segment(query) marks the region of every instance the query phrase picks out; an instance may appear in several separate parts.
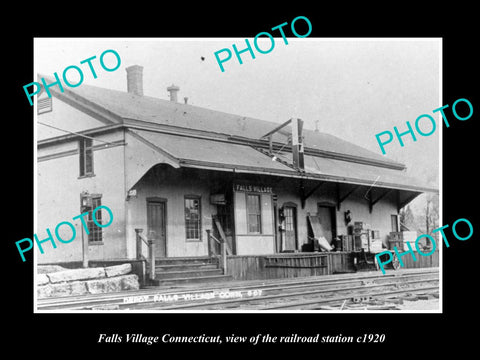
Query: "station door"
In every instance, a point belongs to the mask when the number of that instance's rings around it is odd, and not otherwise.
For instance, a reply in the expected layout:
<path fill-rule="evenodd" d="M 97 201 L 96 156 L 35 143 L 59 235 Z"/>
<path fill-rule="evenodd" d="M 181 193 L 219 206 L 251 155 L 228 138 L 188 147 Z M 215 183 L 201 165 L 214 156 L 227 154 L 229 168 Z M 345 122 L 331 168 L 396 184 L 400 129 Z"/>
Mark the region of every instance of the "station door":
<path fill-rule="evenodd" d="M 153 240 L 155 244 L 155 257 L 165 257 L 167 252 L 166 249 L 166 202 L 162 201 L 147 201 L 147 218 L 148 238 Z"/>
<path fill-rule="evenodd" d="M 290 206 L 285 206 L 284 209 L 285 229 L 284 233 L 285 239 L 285 250 L 297 250 L 297 211 L 296 207 Z"/>

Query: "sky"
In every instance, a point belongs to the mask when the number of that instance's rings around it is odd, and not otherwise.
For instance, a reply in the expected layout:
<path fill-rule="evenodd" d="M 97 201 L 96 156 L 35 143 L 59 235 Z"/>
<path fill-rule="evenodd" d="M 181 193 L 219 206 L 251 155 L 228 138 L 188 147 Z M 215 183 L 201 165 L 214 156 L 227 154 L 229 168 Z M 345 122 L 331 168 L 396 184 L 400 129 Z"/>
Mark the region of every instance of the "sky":
<path fill-rule="evenodd" d="M 161 38 L 155 39 L 121 38 L 36 38 L 34 42 L 34 72 L 51 77 L 55 71 L 60 77 L 67 66 L 76 65 L 84 71 L 84 84 L 124 91 L 127 89 L 125 68 L 134 64 L 143 66 L 144 95 L 165 99 L 169 99 L 166 88 L 172 84 L 179 86 L 179 102 L 186 96 L 190 104 L 224 112 L 281 123 L 293 117 L 304 119 L 305 127 L 334 135 L 382 155 L 374 135 L 387 130 L 393 132 L 394 125 L 402 132 L 407 130 L 406 121 L 414 125 L 418 116 L 429 113 L 437 122 L 437 130 L 430 136 L 418 136 L 415 143 L 410 136 L 404 136 L 405 147 L 401 147 L 396 139 L 387 145 L 385 157 L 406 164 L 408 174 L 438 186 L 439 161 L 439 144 L 442 128 L 439 114 L 432 114 L 433 109 L 441 107 L 441 39 L 387 38 L 374 39 L 370 38 L 288 38 L 288 45 L 281 38 L 275 38 L 273 50 L 266 54 L 259 53 L 253 46 L 253 39 L 249 39 L 255 55 L 254 60 L 248 52 L 241 54 L 243 64 L 239 63 L 233 52 L 232 43 L 240 50 L 246 47 L 245 38 Z M 100 55 L 110 48 L 120 54 L 121 64 L 117 70 L 110 72 L 103 70 L 99 62 Z M 227 47 L 233 54 L 230 60 L 223 63 L 225 71 L 221 71 L 213 53 Z M 94 79 L 87 65 L 79 62 L 95 55 L 93 62 L 98 78 Z M 271 45 L 269 38 L 260 38 L 259 49 L 268 49 Z M 107 66 L 114 66 L 116 61 L 112 54 L 107 54 L 104 59 Z M 419 125 L 427 133 L 433 126 L 426 121 Z M 76 79 L 72 76 L 69 80 L 74 84 Z"/>

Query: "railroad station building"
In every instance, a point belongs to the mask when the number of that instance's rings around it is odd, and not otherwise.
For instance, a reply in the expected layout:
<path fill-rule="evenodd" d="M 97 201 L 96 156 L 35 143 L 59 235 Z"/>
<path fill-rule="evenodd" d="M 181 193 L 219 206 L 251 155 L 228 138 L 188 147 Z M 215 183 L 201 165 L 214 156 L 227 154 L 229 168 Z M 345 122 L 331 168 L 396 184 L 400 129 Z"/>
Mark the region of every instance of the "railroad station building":
<path fill-rule="evenodd" d="M 161 258 L 209 256 L 210 252 L 209 235 L 226 239 L 230 259 L 308 253 L 315 251 L 315 224 L 320 224 L 323 238 L 336 250 L 347 251 L 332 244 L 338 237 L 349 235 L 354 222 L 367 223 L 374 239 L 386 246 L 390 232 L 399 230 L 399 210 L 422 193 L 436 190 L 405 174 L 405 166 L 335 136 L 303 128 L 301 120 L 292 119 L 284 125 L 195 106 L 178 100 L 179 86 L 169 86 L 170 99 L 160 99 L 143 95 L 142 67 L 135 65 L 127 68 L 127 92 L 86 85 L 59 91 L 58 87 L 51 87 L 52 98 L 41 92 L 37 98 L 37 233 L 41 239 L 45 229 L 101 205 L 109 206 L 114 216 L 112 224 L 104 229 L 91 227 L 87 250 L 82 249 L 82 240 L 60 245 L 56 249 L 44 247 L 44 254 L 37 253 L 38 264 L 81 262 L 85 250 L 91 261 L 125 261 L 137 259 L 137 229 L 154 242 L 155 256 Z M 75 226 L 79 235 L 82 227 L 80 220 Z"/>

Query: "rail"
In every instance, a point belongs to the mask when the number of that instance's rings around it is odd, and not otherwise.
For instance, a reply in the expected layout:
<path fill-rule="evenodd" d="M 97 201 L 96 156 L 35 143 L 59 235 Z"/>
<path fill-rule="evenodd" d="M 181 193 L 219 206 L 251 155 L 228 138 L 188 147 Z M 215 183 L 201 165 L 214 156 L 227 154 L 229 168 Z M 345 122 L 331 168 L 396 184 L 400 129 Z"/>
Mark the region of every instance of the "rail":
<path fill-rule="evenodd" d="M 212 257 L 220 255 L 219 260 L 219 267 L 223 270 L 223 274 L 226 275 L 227 273 L 227 254 L 226 241 L 222 236 L 221 240 L 217 239 L 214 235 L 211 234 L 211 230 L 207 228 L 206 233 L 207 231 L 208 247 L 208 251 L 209 257 Z M 220 247 L 220 254 L 218 254 L 216 250 L 215 243 L 217 243 Z"/>
<path fill-rule="evenodd" d="M 298 302 L 292 302 L 293 306 L 303 310 L 310 308 L 309 303 L 323 302 L 322 306 L 329 302 L 338 302 L 340 296 L 345 296 L 340 300 L 368 297 L 376 297 L 391 296 L 378 293 L 391 288 L 393 296 L 403 293 L 410 293 L 428 291 L 425 287 L 439 281 L 438 268 L 430 269 L 413 269 L 403 270 L 382 275 L 377 272 L 371 273 L 343 274 L 320 277 L 301 277 L 293 279 L 256 280 L 247 282 L 230 282 L 219 285 L 209 284 L 199 287 L 183 289 L 159 288 L 141 289 L 127 293 L 113 293 L 39 299 L 37 308 L 41 310 L 69 309 L 74 310 L 84 310 L 106 305 L 115 306 L 122 310 L 127 308 L 133 310 L 170 310 L 174 307 L 193 308 L 214 308 L 221 305 L 227 305 L 229 309 L 234 308 L 236 304 L 260 310 L 267 310 L 274 306 L 288 307 L 286 300 L 291 299 Z M 243 297 L 226 297 L 226 293 L 237 294 L 241 293 Z M 211 297 L 204 297 L 205 294 L 215 295 Z M 433 290 L 439 290 L 438 283 Z M 125 301 L 126 298 L 132 298 L 132 301 Z M 395 284 L 401 284 L 400 289 Z M 327 294 L 332 296 L 321 297 Z M 304 308 L 299 306 L 299 301 Z"/>
<path fill-rule="evenodd" d="M 143 229 L 139 229 L 135 229 L 136 235 L 136 251 L 138 260 L 146 260 L 148 264 L 149 270 L 149 279 L 154 281 L 155 277 L 155 245 L 153 240 L 149 240 L 143 233 Z M 148 247 L 148 254 L 146 258 L 143 254 L 143 243 Z"/>

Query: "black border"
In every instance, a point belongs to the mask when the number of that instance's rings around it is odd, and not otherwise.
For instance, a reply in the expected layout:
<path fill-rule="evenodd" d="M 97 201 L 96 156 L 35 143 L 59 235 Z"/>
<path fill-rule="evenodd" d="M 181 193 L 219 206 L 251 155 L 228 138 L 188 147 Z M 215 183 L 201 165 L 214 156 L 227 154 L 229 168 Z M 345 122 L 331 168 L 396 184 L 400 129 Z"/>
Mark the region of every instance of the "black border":
<path fill-rule="evenodd" d="M 124 355 L 127 348 L 139 355 L 148 352 L 163 356 L 171 350 L 173 357 L 196 349 L 205 351 L 189 354 L 195 357 L 214 357 L 217 350 L 235 354 L 242 348 L 268 354 L 290 348 L 308 356 L 310 350 L 319 356 L 325 350 L 334 350 L 341 354 L 347 349 L 366 351 L 371 356 L 389 356 L 393 350 L 417 357 L 423 354 L 432 355 L 439 350 L 460 346 L 464 354 L 475 342 L 475 323 L 470 327 L 471 314 L 475 313 L 475 280 L 479 228 L 478 213 L 473 210 L 476 198 L 476 156 L 475 127 L 480 110 L 478 88 L 474 88 L 478 79 L 478 40 L 475 36 L 474 8 L 459 3 L 453 4 L 446 10 L 442 4 L 424 10 L 405 3 L 391 4 L 382 9 L 359 4 L 354 7 L 344 3 L 337 9 L 326 8 L 322 4 L 295 9 L 289 4 L 277 3 L 265 11 L 245 3 L 216 5 L 179 3 L 168 7 L 161 3 L 149 5 L 117 3 L 104 11 L 86 6 L 78 9 L 70 19 L 62 10 L 44 6 L 41 10 L 30 7 L 21 20 L 21 34 L 13 33 L 11 28 L 3 32 L 10 35 L 6 45 L 14 52 L 3 60 L 7 60 L 7 82 L 4 107 L 8 112 L 3 121 L 7 123 L 4 142 L 5 168 L 14 171 L 4 171 L 4 192 L 8 206 L 3 249 L 7 265 L 4 269 L 7 280 L 3 297 L 7 302 L 4 318 L 13 314 L 7 332 L 7 346 L 18 351 L 27 346 L 39 356 L 43 353 L 72 356 L 96 354 L 102 350 L 111 355 Z M 465 122 L 452 120 L 450 128 L 443 128 L 443 223 L 451 225 L 457 218 L 468 218 L 474 226 L 474 236 L 467 241 L 452 240 L 448 249 L 444 247 L 444 314 L 179 314 L 33 314 L 32 257 L 22 264 L 14 242 L 33 233 L 33 108 L 28 106 L 22 86 L 31 82 L 33 71 L 33 37 L 231 37 L 251 38 L 260 32 L 299 16 L 308 16 L 313 26 L 311 37 L 443 37 L 443 104 L 451 104 L 459 98 L 467 98 L 474 106 L 474 116 Z M 97 344 L 98 334 L 103 333 L 142 333 L 146 335 L 160 335 L 166 333 L 181 335 L 211 334 L 252 336 L 258 333 L 283 336 L 295 333 L 306 335 L 361 335 L 365 333 L 385 333 L 387 340 L 382 344 L 307 344 L 283 345 L 275 344 L 218 346 L 205 344 L 158 344 L 151 346 L 124 344 Z M 57 352 L 58 348 L 66 349 L 66 352 Z M 452 117 L 451 111 L 446 110 L 447 116 Z M 445 231 L 451 240 L 452 232 Z"/>

